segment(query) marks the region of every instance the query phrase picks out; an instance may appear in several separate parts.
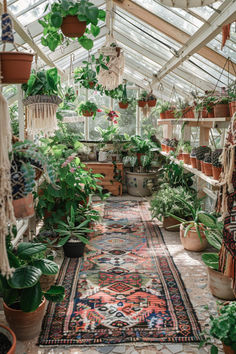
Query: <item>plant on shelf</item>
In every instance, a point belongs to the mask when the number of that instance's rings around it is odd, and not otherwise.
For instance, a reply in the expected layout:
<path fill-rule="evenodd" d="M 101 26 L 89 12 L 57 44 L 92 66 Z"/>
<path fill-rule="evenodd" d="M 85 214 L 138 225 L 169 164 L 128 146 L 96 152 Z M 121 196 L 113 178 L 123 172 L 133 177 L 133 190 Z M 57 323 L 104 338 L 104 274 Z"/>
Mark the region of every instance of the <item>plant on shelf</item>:
<path fill-rule="evenodd" d="M 174 116 L 177 118 L 194 118 L 194 115 L 193 108 L 190 104 L 188 100 L 183 100 L 179 98 L 178 97 L 177 107 L 174 113 Z"/>
<path fill-rule="evenodd" d="M 214 116 L 217 117 L 229 117 L 230 115 L 229 105 L 229 101 L 230 101 L 228 96 L 217 96 L 215 97 L 214 106 Z"/>
<path fill-rule="evenodd" d="M 211 176 L 213 175 L 212 162 L 212 154 L 211 152 L 206 154 L 205 153 L 204 160 L 204 172 L 207 176 Z"/>
<path fill-rule="evenodd" d="M 183 141 L 182 147 L 182 151 L 183 159 L 184 163 L 190 165 L 191 161 L 190 163 L 190 154 L 192 150 L 192 147 L 190 141 L 185 141 L 184 143 Z"/>
<path fill-rule="evenodd" d="M 211 345 L 211 353 L 218 354 L 218 350 L 217 346 L 213 342 L 213 338 L 221 341 L 223 345 L 224 352 L 228 354 L 234 354 L 236 351 L 236 301 L 227 303 L 220 304 L 218 303 L 218 316 L 210 316 L 209 328 L 202 333 L 204 337 L 200 344 L 199 349 L 204 345 Z"/>
<path fill-rule="evenodd" d="M 179 197 L 185 200 L 193 205 L 194 202 L 193 193 L 187 190 L 184 187 L 180 186 L 174 188 L 170 185 L 166 185 L 153 195 L 153 196 L 150 202 L 151 212 L 153 218 L 157 218 L 159 221 L 163 221 L 163 227 L 167 229 L 170 226 L 176 225 L 176 220 L 172 217 L 169 216 L 170 213 L 182 218 L 184 217 L 187 218 L 191 216 L 191 214 L 188 207 L 183 206 L 183 203 L 175 197 Z"/>
<path fill-rule="evenodd" d="M 94 102 L 88 101 L 84 102 L 86 103 L 81 102 L 78 108 L 78 113 L 86 117 L 93 117 L 93 120 L 95 117 L 97 112 L 101 112 L 102 111 L 97 109 L 99 108 L 97 106 Z"/>
<path fill-rule="evenodd" d="M 31 339 L 38 335 L 40 330 L 46 303 L 45 299 L 56 302 L 62 301 L 64 297 L 64 288 L 61 286 L 52 286 L 48 291 L 43 291 L 40 284 L 40 279 L 42 275 L 55 275 L 58 271 L 58 266 L 55 262 L 43 257 L 46 250 L 46 245 L 39 243 L 22 242 L 18 246 L 16 251 L 13 250 L 10 242 L 8 240 L 7 246 L 10 265 L 15 269 L 12 277 L 7 279 L 0 274 L 0 288 L 4 301 L 4 310 L 7 321 L 16 334 L 17 338 L 21 340 Z M 32 311 L 32 317 L 29 315 Z"/>
<path fill-rule="evenodd" d="M 213 151 L 211 157 L 212 155 L 212 167 L 213 177 L 214 179 L 219 180 L 221 172 L 222 172 L 222 166 L 221 157 L 223 149 L 217 149 Z"/>
<path fill-rule="evenodd" d="M 171 114 L 166 115 L 168 114 L 166 113 L 171 111 L 171 106 L 169 102 L 165 101 L 165 102 L 160 103 L 158 108 L 159 110 L 160 115 L 160 119 L 170 118 L 174 118 L 174 114 L 172 117 Z M 173 115 L 173 112 L 172 113 Z"/>
<path fill-rule="evenodd" d="M 174 188 L 180 186 L 182 186 L 189 190 L 189 189 L 193 191 L 192 184 L 193 186 L 193 181 L 192 177 L 195 175 L 193 173 L 189 172 L 186 173 L 183 167 L 173 162 L 168 160 L 162 166 L 159 170 L 158 177 L 158 185 L 161 186 L 165 184 L 167 184 L 173 187 Z"/>
<path fill-rule="evenodd" d="M 202 164 L 204 159 L 205 154 L 209 153 L 211 152 L 211 148 L 207 146 L 200 146 L 196 148 L 196 157 L 197 169 L 201 171 L 201 169 L 203 173 L 204 172 Z"/>
<path fill-rule="evenodd" d="M 105 21 L 106 13 L 104 10 L 99 9 L 92 3 L 87 0 L 84 0 L 76 3 L 73 1 L 63 0 L 59 0 L 52 3 L 51 5 L 47 4 L 45 11 L 49 8 L 49 12 L 44 17 L 38 21 L 43 27 L 44 31 L 41 40 L 42 45 L 48 47 L 53 52 L 57 47 L 65 43 L 67 45 L 70 43 L 66 37 L 78 38 L 78 41 L 84 49 L 90 50 L 93 46 L 93 40 L 87 36 L 90 34 L 94 37 L 97 37 L 100 32 L 100 28 L 98 25 L 98 20 Z"/>

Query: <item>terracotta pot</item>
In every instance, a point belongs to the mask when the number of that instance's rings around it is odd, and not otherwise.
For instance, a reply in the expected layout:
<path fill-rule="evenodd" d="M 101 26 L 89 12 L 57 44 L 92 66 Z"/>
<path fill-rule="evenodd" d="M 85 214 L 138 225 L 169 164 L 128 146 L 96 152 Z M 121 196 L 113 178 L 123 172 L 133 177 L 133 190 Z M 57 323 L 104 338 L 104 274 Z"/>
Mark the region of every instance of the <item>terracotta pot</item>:
<path fill-rule="evenodd" d="M 171 151 L 175 152 L 174 151 L 177 149 L 173 147 L 169 147 L 169 152 Z"/>
<path fill-rule="evenodd" d="M 83 112 L 83 116 L 87 117 L 91 117 L 95 114 L 93 112 L 87 111 L 83 111 L 82 114 Z"/>
<path fill-rule="evenodd" d="M 127 186 L 127 190 L 129 195 L 142 197 L 151 195 L 151 192 L 147 185 L 148 181 L 153 181 L 156 177 L 156 172 L 141 173 L 135 172 L 126 172 Z"/>
<path fill-rule="evenodd" d="M 189 107 L 186 108 L 182 110 L 182 114 L 183 118 L 194 118 L 194 115 L 193 108 L 189 106 Z"/>
<path fill-rule="evenodd" d="M 147 103 L 149 107 L 155 107 L 156 105 L 157 100 L 155 99 L 151 100 L 148 100 Z"/>
<path fill-rule="evenodd" d="M 165 113 L 165 118 L 170 119 L 174 119 L 175 118 L 174 113 L 174 111 L 172 110 L 167 110 Z"/>
<path fill-rule="evenodd" d="M 231 118 L 233 115 L 236 111 L 236 101 L 233 101 L 229 103 L 230 115 Z"/>
<path fill-rule="evenodd" d="M 222 167 L 218 167 L 212 166 L 213 173 L 213 177 L 215 180 L 219 180 L 220 179 L 220 175 L 222 171 Z"/>
<path fill-rule="evenodd" d="M 137 156 L 138 165 L 141 166 L 142 165 L 141 161 L 141 157 L 146 154 L 142 153 L 138 153 L 136 154 Z"/>
<path fill-rule="evenodd" d="M 211 112 L 208 112 L 208 118 L 214 118 L 215 116 L 214 115 L 214 111 L 212 108 Z"/>
<path fill-rule="evenodd" d="M 191 163 L 190 158 L 190 154 L 188 153 L 182 153 L 184 163 L 190 165 Z"/>
<path fill-rule="evenodd" d="M 119 102 L 119 107 L 122 109 L 127 109 L 129 105 L 129 103 L 127 103 Z"/>
<path fill-rule="evenodd" d="M 43 318 L 45 312 L 46 300 L 44 299 L 39 307 L 35 311 L 31 312 L 24 312 L 20 310 L 16 310 L 9 307 L 3 302 L 4 311 L 6 319 L 10 327 L 14 332 L 18 340 L 29 340 L 34 338 L 38 336 L 40 332 Z"/>
<path fill-rule="evenodd" d="M 169 153 L 170 151 L 170 146 L 168 145 L 166 145 L 166 152 Z"/>
<path fill-rule="evenodd" d="M 183 153 L 182 152 L 178 154 L 177 159 L 179 160 L 183 160 Z"/>
<path fill-rule="evenodd" d="M 197 168 L 197 161 L 196 157 L 191 157 L 190 155 L 190 161 L 193 168 Z"/>
<path fill-rule="evenodd" d="M 19 218 L 23 218 L 32 217 L 34 214 L 35 213 L 34 208 L 33 197 L 32 193 L 29 193 L 26 197 L 14 200 L 13 201 L 13 205 L 15 217 L 18 219 Z"/>
<path fill-rule="evenodd" d="M 67 15 L 69 16 L 64 17 L 63 20 L 61 27 L 61 30 L 63 34 L 67 37 L 72 37 L 70 38 L 77 37 L 81 37 L 84 33 L 86 29 L 86 21 L 79 21 L 77 17 L 78 16 Z"/>
<path fill-rule="evenodd" d="M 1 70 L 3 78 L 1 79 L 1 83 L 4 84 L 18 84 L 27 83 L 29 79 L 31 71 L 31 66 L 33 59 L 33 54 L 28 53 L 16 52 L 0 52 L 1 68 Z"/>
<path fill-rule="evenodd" d="M 220 299 L 227 300 L 234 300 L 235 298 L 231 284 L 232 284 L 232 279 L 226 276 L 221 272 L 215 270 L 209 267 L 207 267 L 208 273 L 208 285 L 211 291 L 212 295 Z"/>
<path fill-rule="evenodd" d="M 163 217 L 163 226 L 165 230 L 173 232 L 179 231 L 180 226 L 180 222 L 174 218 L 172 217 Z M 176 227 L 171 227 L 173 228 L 167 229 L 171 226 L 175 226 L 176 224 Z"/>
<path fill-rule="evenodd" d="M 52 285 L 54 285 L 56 280 L 57 274 L 52 274 L 54 275 L 41 275 L 39 282 L 40 282 L 41 289 L 46 292 L 48 290 L 49 290 Z"/>
<path fill-rule="evenodd" d="M 165 144 L 161 144 L 161 149 L 164 153 L 166 150 L 166 145 Z"/>
<path fill-rule="evenodd" d="M 196 160 L 196 166 L 198 167 L 196 167 L 200 172 L 201 170 L 201 161 L 197 159 Z"/>
<path fill-rule="evenodd" d="M 224 344 L 223 342 L 223 349 L 225 354 L 236 354 L 236 351 L 229 346 Z"/>
<path fill-rule="evenodd" d="M 162 112 L 161 114 L 160 112 L 160 119 L 165 119 L 166 117 L 166 112 Z"/>
<path fill-rule="evenodd" d="M 90 83 L 89 81 L 89 86 L 90 88 L 94 88 L 95 84 L 92 80 Z"/>
<path fill-rule="evenodd" d="M 147 103 L 146 101 L 142 100 L 138 100 L 138 106 L 141 107 L 145 107 Z"/>
<path fill-rule="evenodd" d="M 227 104 L 216 104 L 214 107 L 214 116 L 217 117 L 229 117 L 230 115 L 229 106 L 228 102 Z"/>
<path fill-rule="evenodd" d="M 200 251 L 204 250 L 207 247 L 208 243 L 206 239 L 205 235 L 203 231 L 200 232 L 202 239 L 202 243 L 197 233 L 195 228 L 191 228 L 187 234 L 186 238 L 185 236 L 184 238 L 184 228 L 182 224 L 180 226 L 180 236 L 181 242 L 183 246 L 186 250 L 199 252 Z"/>
<path fill-rule="evenodd" d="M 0 324 L 0 333 L 1 333 L 8 338 L 8 339 L 11 343 L 12 344 L 10 349 L 9 350 L 6 354 L 15 354 L 16 346 L 16 337 L 14 333 L 11 329 L 6 326 L 5 326 L 2 324 Z"/>
<path fill-rule="evenodd" d="M 205 175 L 205 167 L 204 169 L 205 165 L 204 167 L 204 161 L 202 160 L 200 160 L 201 172 L 203 172 Z"/>
<path fill-rule="evenodd" d="M 210 163 L 208 163 L 204 162 L 204 169 L 206 176 L 212 176 L 213 174 L 212 164 Z"/>
<path fill-rule="evenodd" d="M 204 107 L 201 112 L 201 118 L 208 118 L 208 112 L 206 108 L 207 107 Z"/>

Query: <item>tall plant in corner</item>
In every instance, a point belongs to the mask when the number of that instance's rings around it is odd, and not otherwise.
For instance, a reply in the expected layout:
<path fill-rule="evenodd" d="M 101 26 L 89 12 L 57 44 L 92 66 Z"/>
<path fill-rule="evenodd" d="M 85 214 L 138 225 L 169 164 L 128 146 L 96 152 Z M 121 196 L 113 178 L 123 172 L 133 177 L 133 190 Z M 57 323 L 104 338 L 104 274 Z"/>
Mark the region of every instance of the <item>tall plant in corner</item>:
<path fill-rule="evenodd" d="M 63 44 L 70 44 L 66 37 L 73 38 L 78 38 L 79 43 L 86 49 L 89 50 L 93 47 L 93 40 L 87 36 L 90 34 L 95 38 L 100 32 L 100 28 L 98 25 L 99 20 L 105 21 L 106 13 L 104 10 L 99 9 L 92 3 L 87 0 L 82 0 L 78 2 L 65 0 L 58 0 L 51 4 L 46 4 L 45 13 L 49 8 L 49 12 L 45 15 L 43 19 L 37 21 L 44 27 L 43 35 L 41 39 L 41 43 L 53 51 L 59 46 Z"/>

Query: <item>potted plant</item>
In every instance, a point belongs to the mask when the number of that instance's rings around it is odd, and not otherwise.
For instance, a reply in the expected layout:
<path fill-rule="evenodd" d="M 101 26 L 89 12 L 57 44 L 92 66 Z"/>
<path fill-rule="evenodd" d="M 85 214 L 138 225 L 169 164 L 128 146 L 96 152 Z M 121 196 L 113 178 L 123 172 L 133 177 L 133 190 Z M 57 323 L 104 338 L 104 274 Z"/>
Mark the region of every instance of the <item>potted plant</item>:
<path fill-rule="evenodd" d="M 231 118 L 236 111 L 236 88 L 234 85 L 234 87 L 229 89 L 228 91 L 229 101 L 230 116 Z"/>
<path fill-rule="evenodd" d="M 198 148 L 194 148 L 191 150 L 190 157 L 190 161 L 193 168 L 197 168 L 196 155 L 196 149 Z"/>
<path fill-rule="evenodd" d="M 74 1 L 64 0 L 59 0 L 46 7 L 47 10 L 49 6 L 49 13 L 46 14 L 43 19 L 37 20 L 43 27 L 44 31 L 41 40 L 42 45 L 49 47 L 50 51 L 55 51 L 56 48 L 64 43 L 69 44 L 65 37 L 78 38 L 78 41 L 85 49 L 90 50 L 93 46 L 93 40 L 86 35 L 90 34 L 96 37 L 100 32 L 100 28 L 98 25 L 99 20 L 105 21 L 106 14 L 104 10 L 99 9 L 92 3 L 86 0 L 75 3 Z"/>
<path fill-rule="evenodd" d="M 13 331 L 8 327 L 2 324 L 0 324 L 0 347 L 3 353 L 10 354 L 15 354 L 16 346 L 16 337 Z"/>
<path fill-rule="evenodd" d="M 235 298 L 232 287 L 232 279 L 225 275 L 219 271 L 219 253 L 214 253 L 206 253 L 202 254 L 202 259 L 207 267 L 208 273 L 208 285 L 211 292 L 215 297 L 225 300 L 234 300 Z M 207 239 L 210 245 L 215 248 L 219 252 L 222 246 L 223 230 L 223 222 L 219 221 L 216 217 L 212 216 L 212 220 L 211 224 L 203 224 L 206 226 L 205 233 Z"/>
<path fill-rule="evenodd" d="M 184 163 L 189 165 L 191 164 L 190 159 L 190 154 L 192 150 L 191 144 L 190 141 L 185 141 L 182 146 L 182 150 L 183 150 L 182 154 Z"/>
<path fill-rule="evenodd" d="M 142 107 L 141 108 L 146 106 L 147 102 L 148 94 L 146 91 L 142 91 L 144 92 L 141 92 L 141 94 L 137 101 L 138 103 L 138 107 Z"/>
<path fill-rule="evenodd" d="M 98 108 L 96 104 L 95 103 L 90 101 L 86 101 L 84 104 L 83 102 L 79 105 L 78 110 L 78 112 L 81 116 L 81 114 L 86 117 L 93 117 L 93 119 L 95 118 L 97 111 L 98 113 Z M 100 113 L 100 110 L 99 111 Z"/>
<path fill-rule="evenodd" d="M 217 97 L 215 98 L 214 109 L 214 116 L 217 117 L 228 117 L 230 116 L 229 105 L 229 97 L 227 96 L 220 96 L 222 97 Z"/>
<path fill-rule="evenodd" d="M 89 228 L 89 224 L 90 220 L 83 217 L 84 216 L 74 211 L 73 206 L 71 209 L 70 216 L 67 216 L 67 221 L 58 221 L 58 229 L 54 230 L 58 233 L 59 237 L 58 245 L 63 246 L 65 257 L 75 258 L 82 257 L 84 252 L 85 244 L 89 243 L 87 236 L 87 234 L 93 231 L 93 230 Z"/>
<path fill-rule="evenodd" d="M 156 96 L 152 94 L 152 91 L 147 97 L 147 103 L 149 107 L 155 107 L 157 102 L 157 100 Z"/>
<path fill-rule="evenodd" d="M 173 188 L 173 187 L 169 185 L 165 185 L 165 186 L 158 191 L 159 192 L 154 193 L 150 202 L 150 208 L 153 219 L 156 217 L 159 221 L 163 222 L 163 226 L 166 230 L 171 231 L 179 231 L 179 226 L 175 218 L 169 216 L 170 213 L 175 215 L 181 218 L 185 217 L 186 218 L 192 216 L 189 210 L 183 203 L 179 201 L 176 197 L 180 197 L 193 205 L 194 200 L 193 198 L 193 194 L 184 187 L 181 186 Z M 175 225 L 177 225 L 176 227 L 168 228 Z"/>
<path fill-rule="evenodd" d="M 168 144 L 169 148 L 169 152 L 172 151 L 174 152 L 174 150 L 175 152 L 178 145 L 178 140 L 175 138 L 173 138 L 169 140 Z"/>
<path fill-rule="evenodd" d="M 203 167 L 203 163 L 204 157 L 206 153 L 210 153 L 211 151 L 210 147 L 204 146 L 200 146 L 196 148 L 196 160 L 197 168 L 198 170 L 203 172 L 204 173 Z"/>
<path fill-rule="evenodd" d="M 53 286 L 46 292 L 42 291 L 40 284 L 40 278 L 42 274 L 53 274 L 58 272 L 58 265 L 54 262 L 48 259 L 44 259 L 39 255 L 47 249 L 45 245 L 39 243 L 21 242 L 15 252 L 8 246 L 8 256 L 11 267 L 14 267 L 14 272 L 11 278 L 7 279 L 0 274 L 0 288 L 3 295 L 4 304 L 3 304 L 5 316 L 7 321 L 19 340 L 28 340 L 37 336 L 40 331 L 45 309 L 46 300 L 58 302 L 64 299 L 64 288 L 61 286 Z"/>
<path fill-rule="evenodd" d="M 166 152 L 166 146 L 169 139 L 167 138 L 163 138 L 161 144 L 161 148 L 163 152 Z"/>
<path fill-rule="evenodd" d="M 157 149 L 157 145 L 154 143 L 148 138 L 141 138 L 141 137 L 137 135 L 135 136 L 131 136 L 131 138 L 127 146 L 130 150 L 131 152 L 136 153 L 137 157 L 138 164 L 141 165 L 141 156 L 142 156 L 149 153 L 150 152 L 154 150 L 152 149 Z"/>
<path fill-rule="evenodd" d="M 205 225 L 208 221 L 209 225 L 211 221 L 211 216 L 203 212 L 201 206 L 201 200 L 196 199 L 193 205 L 187 201 L 181 198 L 176 197 L 182 204 L 185 208 L 189 210 L 190 216 L 187 220 L 170 213 L 169 215 L 173 217 L 181 223 L 180 228 L 180 236 L 181 242 L 184 248 L 191 251 L 196 251 L 198 252 L 204 250 L 208 244 L 205 233 L 205 228 L 203 222 L 203 220 Z"/>
<path fill-rule="evenodd" d="M 129 105 L 132 101 L 132 99 L 128 99 L 127 92 L 126 84 L 125 83 L 122 87 L 122 84 L 118 93 L 118 98 L 117 96 L 119 103 L 119 107 L 122 109 L 127 109 Z"/>
<path fill-rule="evenodd" d="M 222 164 L 220 158 L 222 154 L 223 149 L 216 149 L 216 150 L 212 152 L 212 165 L 213 177 L 215 180 L 219 180 L 221 172 L 222 172 Z"/>
<path fill-rule="evenodd" d="M 225 354 L 236 354 L 236 315 L 235 317 L 236 309 L 236 301 L 220 304 L 218 304 L 218 316 L 210 316 L 209 330 L 203 332 L 204 338 L 201 342 L 200 347 L 207 344 L 207 345 L 211 344 L 211 353 L 218 354 L 218 349 L 215 344 L 212 344 L 212 337 L 221 341 L 223 345 L 223 349 Z"/>
<path fill-rule="evenodd" d="M 204 172 L 207 176 L 211 176 L 213 175 L 212 162 L 212 153 L 207 153 L 206 155 L 205 153 L 203 164 L 204 162 Z"/>
<path fill-rule="evenodd" d="M 174 119 L 173 111 L 171 115 L 170 108 L 170 103 L 168 102 L 164 102 L 160 104 L 160 119 L 171 118 L 172 118 L 172 114 L 173 116 Z M 169 113 L 167 116 L 167 112 Z"/>
<path fill-rule="evenodd" d="M 194 115 L 193 108 L 189 103 L 187 100 L 182 100 L 179 98 L 178 97 L 177 109 L 175 113 L 175 116 L 178 118 L 182 117 L 183 118 L 194 118 Z"/>

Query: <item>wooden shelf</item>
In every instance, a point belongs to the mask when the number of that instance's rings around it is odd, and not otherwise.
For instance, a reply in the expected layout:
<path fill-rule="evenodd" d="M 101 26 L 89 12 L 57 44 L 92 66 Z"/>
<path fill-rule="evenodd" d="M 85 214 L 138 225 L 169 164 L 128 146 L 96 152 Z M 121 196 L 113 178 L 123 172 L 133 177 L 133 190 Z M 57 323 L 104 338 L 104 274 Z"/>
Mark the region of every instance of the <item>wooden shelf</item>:
<path fill-rule="evenodd" d="M 158 125 L 171 125 L 169 126 L 177 125 L 181 125 L 186 122 L 188 126 L 197 127 L 216 128 L 222 128 L 227 127 L 231 119 L 230 117 L 220 118 L 192 118 L 190 119 L 186 118 L 182 118 L 176 119 L 178 118 L 170 119 L 166 119 L 158 120 Z"/>
<path fill-rule="evenodd" d="M 219 187 L 220 186 L 219 181 L 214 179 L 211 177 L 207 176 L 202 172 L 194 168 L 190 165 L 185 164 L 182 160 L 179 160 L 175 158 L 174 157 L 169 155 L 168 153 L 161 151 L 161 154 L 166 157 L 173 161 L 177 164 L 182 166 L 187 170 L 197 176 L 211 185 L 215 187 Z"/>

